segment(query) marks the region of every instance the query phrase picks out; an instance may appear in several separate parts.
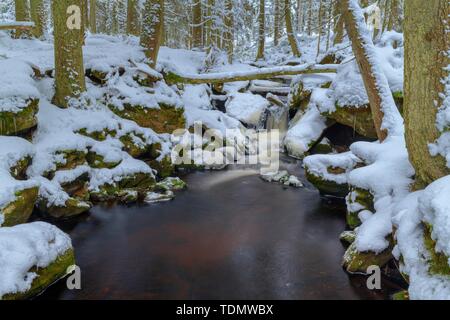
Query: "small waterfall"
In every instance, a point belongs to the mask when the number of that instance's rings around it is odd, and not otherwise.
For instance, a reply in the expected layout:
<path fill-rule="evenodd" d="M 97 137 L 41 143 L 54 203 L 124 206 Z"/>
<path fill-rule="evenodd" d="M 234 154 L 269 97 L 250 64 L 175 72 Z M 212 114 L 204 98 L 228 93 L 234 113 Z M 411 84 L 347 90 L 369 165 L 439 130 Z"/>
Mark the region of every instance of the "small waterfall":
<path fill-rule="evenodd" d="M 280 138 L 283 139 L 288 129 L 289 119 L 289 108 L 286 106 L 273 105 L 267 109 L 265 113 L 265 121 L 264 128 L 268 130 L 278 129 L 280 133 Z"/>

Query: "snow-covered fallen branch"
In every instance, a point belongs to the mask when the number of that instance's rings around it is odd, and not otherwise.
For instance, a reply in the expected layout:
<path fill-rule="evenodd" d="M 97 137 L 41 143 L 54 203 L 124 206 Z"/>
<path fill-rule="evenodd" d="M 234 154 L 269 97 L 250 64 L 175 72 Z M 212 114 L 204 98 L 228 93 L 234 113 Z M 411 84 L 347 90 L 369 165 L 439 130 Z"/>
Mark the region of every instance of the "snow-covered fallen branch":
<path fill-rule="evenodd" d="M 167 70 L 164 77 L 167 83 L 171 84 L 184 83 L 189 84 L 220 83 L 240 81 L 245 81 L 261 79 L 266 79 L 280 76 L 304 74 L 325 73 L 335 73 L 337 69 L 338 65 L 334 64 L 329 64 L 321 65 L 308 63 L 296 66 L 280 66 L 267 68 L 263 68 L 249 71 L 216 73 L 200 74 L 180 74 L 173 71 Z"/>

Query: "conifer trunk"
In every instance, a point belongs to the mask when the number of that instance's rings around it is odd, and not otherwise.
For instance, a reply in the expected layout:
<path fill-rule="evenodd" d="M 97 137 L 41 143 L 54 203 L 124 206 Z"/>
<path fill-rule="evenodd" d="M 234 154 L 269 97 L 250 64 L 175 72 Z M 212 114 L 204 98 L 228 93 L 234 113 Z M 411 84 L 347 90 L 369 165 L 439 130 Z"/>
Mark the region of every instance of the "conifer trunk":
<path fill-rule="evenodd" d="M 128 0 L 127 3 L 127 23 L 126 30 L 127 34 L 137 36 L 139 35 L 139 14 L 137 10 L 137 4 L 138 0 Z"/>
<path fill-rule="evenodd" d="M 404 104 L 405 136 L 410 160 L 416 171 L 416 188 L 421 188 L 441 177 L 450 173 L 442 156 L 432 157 L 428 148 L 429 144 L 435 142 L 439 135 L 436 125 L 436 115 L 438 108 L 443 103 L 439 93 L 444 92 L 444 85 L 441 80 L 447 76 L 448 70 L 443 70 L 450 62 L 445 54 L 449 48 L 449 40 L 444 21 L 448 19 L 449 5 L 447 0 L 435 0 L 431 1 L 415 0 L 407 0 L 404 5 L 405 19 L 405 99 Z"/>
<path fill-rule="evenodd" d="M 142 27 L 141 37 L 140 41 L 141 45 L 145 48 L 145 54 L 148 60 L 151 67 L 155 68 L 163 34 L 164 14 L 164 0 L 146 0 L 144 5 Z"/>
<path fill-rule="evenodd" d="M 292 24 L 291 13 L 291 7 L 290 0 L 285 0 L 284 3 L 284 10 L 286 29 L 288 40 L 290 44 L 292 51 L 292 52 L 295 57 L 299 57 L 301 56 L 296 36 L 294 33 Z"/>
<path fill-rule="evenodd" d="M 43 0 L 30 0 L 30 4 L 31 20 L 33 21 L 35 25 L 33 29 L 32 28 L 32 33 L 35 38 L 42 38 L 44 33 L 45 23 L 45 19 L 46 15 Z"/>
<path fill-rule="evenodd" d="M 265 1 L 263 0 L 259 0 L 259 10 L 258 21 L 259 25 L 258 32 L 258 49 L 257 53 L 256 60 L 260 60 L 264 59 L 265 43 Z"/>
<path fill-rule="evenodd" d="M 30 21 L 30 14 L 28 4 L 29 3 L 25 0 L 15 0 L 15 15 L 16 21 L 22 22 L 25 21 Z M 27 37 L 29 35 L 29 31 L 20 29 L 16 29 L 15 34 L 14 32 L 14 37 L 17 38 Z"/>
<path fill-rule="evenodd" d="M 52 2 L 52 14 L 54 25 L 55 69 L 55 95 L 53 99 L 54 104 L 61 107 L 67 107 L 69 98 L 78 98 L 82 92 L 86 91 L 85 80 L 85 75 L 83 63 L 82 44 L 83 35 L 82 32 L 82 11 L 83 0 L 58 0 Z M 69 6 L 74 7 L 78 7 L 78 10 L 70 11 L 67 13 Z M 80 28 L 75 26 L 77 21 Z M 68 25 L 74 26 L 71 30 Z M 75 20 L 70 20 L 72 16 Z"/>

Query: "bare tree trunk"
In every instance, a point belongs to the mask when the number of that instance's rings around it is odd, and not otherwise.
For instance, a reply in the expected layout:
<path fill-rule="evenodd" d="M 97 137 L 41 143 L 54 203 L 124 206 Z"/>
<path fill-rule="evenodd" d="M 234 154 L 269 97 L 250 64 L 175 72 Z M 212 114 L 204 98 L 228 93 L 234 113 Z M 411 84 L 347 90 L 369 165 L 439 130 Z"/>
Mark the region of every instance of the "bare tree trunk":
<path fill-rule="evenodd" d="M 45 25 L 45 20 L 46 15 L 43 0 L 30 0 L 30 4 L 31 18 L 35 25 L 33 29 L 32 28 L 32 33 L 34 37 L 39 38 L 43 37 Z"/>
<path fill-rule="evenodd" d="M 342 43 L 344 35 L 344 20 L 342 6 L 342 2 L 340 1 L 336 1 L 334 5 L 334 13 L 333 13 L 335 17 L 334 38 L 333 44 L 336 45 L 340 43 Z"/>
<path fill-rule="evenodd" d="M 296 57 L 300 57 L 301 55 L 300 51 L 298 47 L 298 44 L 296 36 L 294 33 L 291 18 L 291 11 L 290 0 L 285 0 L 284 3 L 284 10 L 286 29 L 288 40 L 290 44 L 292 51 L 293 55 Z"/>
<path fill-rule="evenodd" d="M 312 34 L 312 0 L 309 0 L 308 13 L 308 36 L 311 36 Z"/>
<path fill-rule="evenodd" d="M 440 135 L 436 126 L 436 115 L 439 107 L 442 103 L 441 93 L 445 92 L 442 80 L 448 76 L 448 70 L 444 70 L 450 62 L 446 53 L 449 48 L 449 40 L 444 21 L 448 19 L 449 9 L 449 4 L 447 0 L 424 1 L 420 0 L 407 0 L 404 5 L 405 23 L 405 96 L 404 110 L 406 141 L 410 160 L 416 171 L 416 189 L 422 188 L 440 177 L 450 174 L 444 159 L 440 156 L 431 156 L 429 150 L 429 144 L 434 142 Z"/>
<path fill-rule="evenodd" d="M 398 21 L 398 0 L 391 0 L 391 4 L 389 12 L 389 17 L 387 25 L 387 30 L 390 31 L 395 29 L 395 22 Z"/>
<path fill-rule="evenodd" d="M 320 0 L 319 6 L 318 19 L 318 40 L 317 51 L 316 58 L 320 53 L 321 38 L 322 30 L 322 22 L 323 24 L 322 18 L 323 4 L 323 0 Z"/>
<path fill-rule="evenodd" d="M 265 43 L 265 1 L 263 0 L 259 0 L 259 11 L 258 20 L 259 24 L 258 33 L 258 49 L 257 53 L 256 60 L 260 60 L 264 59 Z"/>
<path fill-rule="evenodd" d="M 384 115 L 382 109 L 382 105 L 384 97 L 380 94 L 377 76 L 384 77 L 384 74 L 380 75 L 377 75 L 375 71 L 375 66 L 369 61 L 369 48 L 373 50 L 374 45 L 373 44 L 371 38 L 362 35 L 359 24 L 365 24 L 363 16 L 359 17 L 354 9 L 353 5 L 358 3 L 354 0 L 342 0 L 344 5 L 343 12 L 347 34 L 352 42 L 352 46 L 355 57 L 360 69 L 364 82 L 365 87 L 368 95 L 373 119 L 378 139 L 383 142 L 387 136 L 387 132 L 386 129 L 382 129 L 382 124 Z"/>
<path fill-rule="evenodd" d="M 97 29 L 96 24 L 97 23 L 96 19 L 97 5 L 96 0 L 90 0 L 89 7 L 89 20 L 90 29 L 92 33 L 97 33 Z"/>
<path fill-rule="evenodd" d="M 21 22 L 26 21 L 30 21 L 30 14 L 28 4 L 26 0 L 15 0 L 15 15 L 16 21 L 20 21 Z M 16 38 L 28 37 L 29 35 L 29 31 L 20 29 L 16 29 L 14 36 Z"/>
<path fill-rule="evenodd" d="M 280 37 L 280 17 L 281 19 L 280 10 L 280 0 L 274 0 L 274 44 L 276 46 L 278 46 Z"/>
<path fill-rule="evenodd" d="M 304 14 L 303 9 L 304 11 L 303 4 L 303 0 L 297 0 L 297 29 L 299 33 L 303 33 L 303 20 Z"/>
<path fill-rule="evenodd" d="M 139 14 L 137 10 L 138 0 L 128 0 L 127 3 L 127 25 L 126 30 L 127 34 L 136 36 L 140 34 L 139 25 Z"/>
<path fill-rule="evenodd" d="M 86 90 L 85 81 L 85 74 L 83 62 L 82 43 L 83 36 L 82 31 L 83 18 L 81 9 L 83 5 L 82 0 L 60 0 L 52 2 L 52 12 L 54 27 L 55 69 L 55 95 L 53 99 L 54 104 L 61 107 L 67 107 L 70 98 L 77 98 Z"/>
<path fill-rule="evenodd" d="M 164 20 L 164 0 L 146 0 L 144 6 L 143 15 L 142 30 L 140 42 L 145 49 L 145 54 L 149 61 L 149 65 L 152 67 L 156 66 L 162 36 Z"/>
<path fill-rule="evenodd" d="M 193 28 L 192 26 L 193 32 L 193 47 L 196 48 L 201 48 L 202 46 L 202 11 L 201 0 L 192 0 L 194 1 L 193 6 Z"/>
<path fill-rule="evenodd" d="M 233 43 L 234 37 L 234 33 L 233 6 L 233 0 L 226 0 L 226 12 L 227 14 L 224 20 L 225 20 L 225 25 L 226 31 L 225 29 L 226 37 L 226 46 L 228 58 L 229 63 L 232 63 L 233 59 L 234 44 Z"/>

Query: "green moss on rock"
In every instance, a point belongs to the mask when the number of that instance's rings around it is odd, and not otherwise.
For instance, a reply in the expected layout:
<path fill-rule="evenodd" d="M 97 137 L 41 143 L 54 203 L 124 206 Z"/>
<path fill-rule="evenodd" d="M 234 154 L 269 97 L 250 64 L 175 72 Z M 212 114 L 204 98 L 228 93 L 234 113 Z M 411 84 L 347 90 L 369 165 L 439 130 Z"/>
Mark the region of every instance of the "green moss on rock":
<path fill-rule="evenodd" d="M 33 128 L 37 126 L 37 120 L 36 115 L 38 111 L 39 99 L 30 99 L 27 106 L 23 108 L 20 112 L 14 113 L 16 112 L 2 111 L 0 113 L 0 135 L 22 135 L 26 134 Z"/>
<path fill-rule="evenodd" d="M 374 206 L 374 200 L 373 196 L 370 191 L 352 186 L 350 193 L 346 200 L 347 200 L 347 207 L 346 220 L 349 227 L 353 229 L 361 225 L 361 221 L 358 216 L 361 211 L 366 210 L 373 212 L 375 211 Z M 361 206 L 361 209 L 354 211 L 350 210 L 351 206 L 355 204 Z"/>
<path fill-rule="evenodd" d="M 27 178 L 26 172 L 32 160 L 30 156 L 27 156 L 22 159 L 19 160 L 15 165 L 10 168 L 10 173 L 15 179 L 20 180 L 26 180 Z"/>
<path fill-rule="evenodd" d="M 319 177 L 313 174 L 307 169 L 305 171 L 307 180 L 315 186 L 319 190 L 321 194 L 325 195 L 329 195 L 339 197 L 344 197 L 348 194 L 349 190 L 348 184 L 339 184 L 333 181 L 329 181 Z"/>
<path fill-rule="evenodd" d="M 38 194 L 39 189 L 37 186 L 32 188 L 26 189 L 16 192 L 16 199 L 5 207 L 0 210 L 3 215 L 4 219 L 2 226 L 12 226 L 23 223 L 27 222 L 32 213 Z"/>
<path fill-rule="evenodd" d="M 366 137 L 376 139 L 377 135 L 375 128 L 371 111 L 370 106 L 366 105 L 358 107 L 349 107 L 347 106 L 343 107 L 336 104 L 336 110 L 331 113 L 323 113 L 323 117 L 324 116 L 333 120 L 341 124 L 348 126 L 352 128 L 359 134 Z"/>
<path fill-rule="evenodd" d="M 120 164 L 121 160 L 117 162 L 109 162 L 105 161 L 104 157 L 92 151 L 89 151 L 86 156 L 86 159 L 90 167 L 100 169 L 105 168 L 110 169 L 114 168 Z"/>
<path fill-rule="evenodd" d="M 392 296 L 392 300 L 399 301 L 404 301 L 409 300 L 409 294 L 407 290 L 403 290 L 393 294 Z"/>
<path fill-rule="evenodd" d="M 122 118 L 128 119 L 136 122 L 139 126 L 153 129 L 156 133 L 171 133 L 175 130 L 185 128 L 186 120 L 184 116 L 184 109 L 164 104 L 160 104 L 159 108 L 146 108 L 138 105 L 134 106 L 128 104 L 124 104 L 124 108 L 121 110 L 110 105 L 111 110 Z"/>
<path fill-rule="evenodd" d="M 92 205 L 91 203 L 74 198 L 71 197 L 66 201 L 64 206 L 49 205 L 47 200 L 41 199 L 38 203 L 38 207 L 41 212 L 46 214 L 54 218 L 67 218 L 75 216 L 85 212 L 91 209 Z"/>
<path fill-rule="evenodd" d="M 31 298 L 38 295 L 51 285 L 57 281 L 61 279 L 67 275 L 67 268 L 75 264 L 75 258 L 73 249 L 69 249 L 61 255 L 54 261 L 48 266 L 44 268 L 33 267 L 30 271 L 36 273 L 37 277 L 33 281 L 31 285 L 30 289 L 25 292 L 20 292 L 11 294 L 7 294 L 2 297 L 2 299 L 7 300 L 21 300 Z"/>
<path fill-rule="evenodd" d="M 450 275 L 450 267 L 448 261 L 448 257 L 444 253 L 436 251 L 436 242 L 432 238 L 432 225 L 424 223 L 424 243 L 426 248 L 430 255 L 430 258 L 428 262 L 429 266 L 429 272 L 432 274 L 446 275 Z"/>
<path fill-rule="evenodd" d="M 392 258 L 393 241 L 390 241 L 390 247 L 378 254 L 371 252 L 358 252 L 355 241 L 349 246 L 345 253 L 343 258 L 342 265 L 348 273 L 361 273 L 366 274 L 369 266 L 375 265 L 381 267 L 385 266 Z"/>

